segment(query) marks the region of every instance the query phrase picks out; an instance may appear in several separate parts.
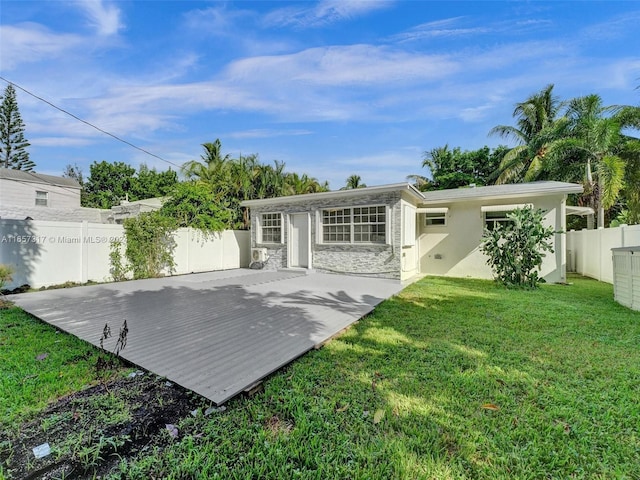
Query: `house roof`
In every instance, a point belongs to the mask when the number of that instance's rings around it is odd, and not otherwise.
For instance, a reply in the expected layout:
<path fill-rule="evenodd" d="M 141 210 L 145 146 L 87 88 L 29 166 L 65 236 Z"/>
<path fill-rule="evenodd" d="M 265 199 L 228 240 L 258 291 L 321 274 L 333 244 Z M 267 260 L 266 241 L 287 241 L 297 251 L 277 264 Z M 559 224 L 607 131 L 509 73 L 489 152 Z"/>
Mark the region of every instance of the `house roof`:
<path fill-rule="evenodd" d="M 75 180 L 71 178 L 66 178 L 57 176 L 41 174 L 33 172 L 29 172 L 21 170 L 17 170 L 4 168 L 0 168 L 0 179 L 4 179 L 22 182 L 36 183 L 49 185 L 53 185 L 81 189 L 80 184 Z"/>
<path fill-rule="evenodd" d="M 169 197 L 164 196 L 162 197 L 153 197 L 145 199 L 133 201 L 128 201 L 122 200 L 119 206 L 125 206 L 138 205 L 150 207 L 160 209 Z"/>
<path fill-rule="evenodd" d="M 396 191 L 405 191 L 410 194 L 424 207 L 431 205 L 456 203 L 458 202 L 525 198 L 548 195 L 558 194 L 581 193 L 584 188 L 580 185 L 572 183 L 553 181 L 541 181 L 537 182 L 462 188 L 424 192 L 419 191 L 409 183 L 401 183 L 345 190 L 279 197 L 264 199 L 243 201 L 240 205 L 245 207 L 264 206 L 286 203 L 302 203 L 306 201 L 335 198 L 336 199 L 349 198 L 363 195 Z"/>
<path fill-rule="evenodd" d="M 265 206 L 286 203 L 303 203 L 307 201 L 326 199 L 346 199 L 366 195 L 393 192 L 406 192 L 413 196 L 418 201 L 422 201 L 423 197 L 420 191 L 408 183 L 398 183 L 385 185 L 360 188 L 296 195 L 278 197 L 253 200 L 245 200 L 239 204 L 244 207 Z"/>
<path fill-rule="evenodd" d="M 582 193 L 583 189 L 581 185 L 572 183 L 553 181 L 540 181 L 536 182 L 496 185 L 453 189 L 426 192 L 422 192 L 424 205 L 445 204 L 469 201 L 478 201 L 517 198 L 527 198 L 548 195 L 561 194 Z"/>

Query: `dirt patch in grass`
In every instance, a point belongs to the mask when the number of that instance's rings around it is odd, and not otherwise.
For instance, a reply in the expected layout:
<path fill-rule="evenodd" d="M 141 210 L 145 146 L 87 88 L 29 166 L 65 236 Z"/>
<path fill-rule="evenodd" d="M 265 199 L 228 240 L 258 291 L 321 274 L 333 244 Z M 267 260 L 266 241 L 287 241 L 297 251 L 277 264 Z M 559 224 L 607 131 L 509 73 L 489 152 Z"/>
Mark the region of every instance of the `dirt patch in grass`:
<path fill-rule="evenodd" d="M 138 372 L 132 376 L 103 383 L 62 398 L 32 419 L 7 431 L 0 431 L 0 478 L 3 473 L 14 479 L 91 478 L 118 472 L 118 465 L 122 460 L 135 458 L 138 454 L 163 448 L 183 435 L 177 426 L 182 419 L 199 409 L 203 410 L 209 404 L 205 399 L 166 380 L 149 373 Z M 33 449 L 46 443 L 50 446 L 50 454 L 37 459 Z"/>

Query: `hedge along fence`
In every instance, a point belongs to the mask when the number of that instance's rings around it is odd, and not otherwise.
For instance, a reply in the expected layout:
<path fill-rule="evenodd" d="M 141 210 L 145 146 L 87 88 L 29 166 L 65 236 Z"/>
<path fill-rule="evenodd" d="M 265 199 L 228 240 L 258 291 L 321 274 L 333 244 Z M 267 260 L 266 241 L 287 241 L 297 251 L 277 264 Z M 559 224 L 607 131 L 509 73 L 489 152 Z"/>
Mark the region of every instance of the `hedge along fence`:
<path fill-rule="evenodd" d="M 612 248 L 635 246 L 640 246 L 640 225 L 633 225 L 610 228 L 601 228 L 594 230 L 567 231 L 567 271 L 572 271 L 608 283 L 613 283 L 613 273 Z"/>
<path fill-rule="evenodd" d="M 37 288 L 72 282 L 84 283 L 88 281 L 106 282 L 112 280 L 110 260 L 110 243 L 115 240 L 125 241 L 123 225 L 82 222 L 62 222 L 26 220 L 0 220 L 0 263 L 12 266 L 14 270 L 13 280 L 4 287 L 10 290 L 24 284 Z M 250 259 L 250 235 L 248 231 L 228 231 L 207 235 L 191 228 L 180 228 L 175 233 L 176 247 L 174 251 L 175 268 L 173 275 L 247 267 Z"/>

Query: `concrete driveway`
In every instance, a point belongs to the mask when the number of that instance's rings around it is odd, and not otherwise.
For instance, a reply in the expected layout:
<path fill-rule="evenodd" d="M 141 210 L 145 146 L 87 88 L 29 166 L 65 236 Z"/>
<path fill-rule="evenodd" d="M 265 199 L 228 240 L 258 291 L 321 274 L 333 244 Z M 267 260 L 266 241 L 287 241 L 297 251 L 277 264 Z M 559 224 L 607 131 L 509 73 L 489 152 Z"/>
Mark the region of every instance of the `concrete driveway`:
<path fill-rule="evenodd" d="M 46 322 L 98 346 L 105 323 L 110 326 L 113 337 L 105 342 L 105 348 L 112 351 L 121 325 L 126 318 L 129 330 L 126 347 L 121 353 L 122 357 L 144 369 L 164 377 L 209 399 L 217 404 L 223 403 L 316 346 L 321 344 L 369 312 L 378 304 L 401 290 L 401 282 L 392 280 L 297 271 L 265 271 L 241 269 L 45 291 L 12 296 L 12 300 L 23 309 Z"/>

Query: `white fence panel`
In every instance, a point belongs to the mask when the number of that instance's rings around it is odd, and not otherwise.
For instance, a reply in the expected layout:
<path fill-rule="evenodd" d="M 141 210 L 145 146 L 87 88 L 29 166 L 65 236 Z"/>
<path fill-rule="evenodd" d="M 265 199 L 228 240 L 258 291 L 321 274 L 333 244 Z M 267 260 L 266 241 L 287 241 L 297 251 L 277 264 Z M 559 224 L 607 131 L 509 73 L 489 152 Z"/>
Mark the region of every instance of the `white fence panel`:
<path fill-rule="evenodd" d="M 124 228 L 119 224 L 96 224 L 85 222 L 66 222 L 7 220 L 0 220 L 0 263 L 11 265 L 15 271 L 12 282 L 4 287 L 11 289 L 26 284 L 37 288 L 69 282 L 85 283 L 90 280 L 100 282 L 110 281 L 110 242 L 117 239 L 124 240 Z M 227 231 L 207 236 L 194 229 L 181 228 L 176 232 L 174 258 L 176 265 L 175 274 L 180 274 L 248 267 L 250 255 L 250 233 L 246 231 Z"/>
<path fill-rule="evenodd" d="M 634 246 L 640 246 L 640 224 L 632 226 L 623 226 L 605 229 L 572 231 L 567 232 L 567 245 L 568 253 L 567 258 L 569 270 L 574 270 L 578 273 L 612 284 L 614 279 L 612 253 L 611 248 Z"/>
<path fill-rule="evenodd" d="M 104 282 L 113 280 L 110 273 L 110 257 L 109 259 L 111 241 L 120 239 L 124 244 L 124 230 L 122 225 L 112 224 L 85 224 L 87 232 L 84 236 L 86 240 L 83 244 L 83 273 L 81 281 L 83 284 L 89 280 L 100 281 Z"/>

